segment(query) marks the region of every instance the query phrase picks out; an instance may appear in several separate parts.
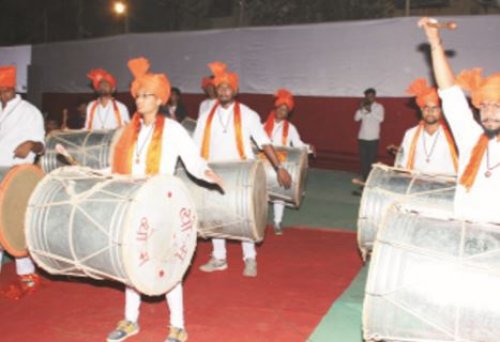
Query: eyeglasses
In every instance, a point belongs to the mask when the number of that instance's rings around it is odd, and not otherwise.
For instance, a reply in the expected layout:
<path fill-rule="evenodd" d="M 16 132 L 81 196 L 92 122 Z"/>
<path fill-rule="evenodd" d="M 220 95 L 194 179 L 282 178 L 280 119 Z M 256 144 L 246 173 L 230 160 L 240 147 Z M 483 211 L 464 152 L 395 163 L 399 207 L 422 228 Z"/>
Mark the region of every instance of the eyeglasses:
<path fill-rule="evenodd" d="M 136 95 L 136 99 L 142 98 L 140 99 L 145 99 L 151 96 L 156 96 L 155 94 L 149 93 L 141 93 L 143 94 L 138 94 Z"/>

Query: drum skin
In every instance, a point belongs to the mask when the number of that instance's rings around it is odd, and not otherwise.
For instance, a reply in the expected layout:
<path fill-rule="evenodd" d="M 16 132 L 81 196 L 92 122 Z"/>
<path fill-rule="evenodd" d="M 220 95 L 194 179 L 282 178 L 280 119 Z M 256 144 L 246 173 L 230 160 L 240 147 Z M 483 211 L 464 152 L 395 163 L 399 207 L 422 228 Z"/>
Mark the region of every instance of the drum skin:
<path fill-rule="evenodd" d="M 254 160 L 247 161 L 223 162 L 209 163 L 210 168 L 223 178 L 225 188 L 223 194 L 217 186 L 198 181 L 188 175 L 183 167 L 176 170 L 176 175 L 183 180 L 190 191 L 196 206 L 199 217 L 199 236 L 206 238 L 225 238 L 238 240 L 259 242 L 263 240 L 267 221 L 268 208 L 266 184 L 266 176 L 262 162 Z"/>
<path fill-rule="evenodd" d="M 24 220 L 29 198 L 38 183 L 42 178 L 44 174 L 40 168 L 34 165 L 27 164 L 6 168 L 0 168 L 0 176 L 1 180 L 0 187 L 0 245 L 10 254 L 15 257 L 22 257 L 28 254 L 24 230 Z"/>
<path fill-rule="evenodd" d="M 365 341 L 467 341 L 498 342 L 500 335 L 500 243 L 500 224 L 472 222 L 455 219 L 452 211 L 416 208 L 410 204 L 399 203 L 392 206 L 387 212 L 375 242 L 368 275 L 363 312 L 363 328 Z"/>
<path fill-rule="evenodd" d="M 452 210 L 454 197 L 456 186 L 456 179 L 450 176 L 412 172 L 408 170 L 395 168 L 380 164 L 374 164 L 363 190 L 363 194 L 361 199 L 357 225 L 357 235 L 358 245 L 364 260 L 371 251 L 376 235 L 386 211 L 395 201 L 412 201 L 415 205 L 420 204 L 425 207 L 432 207 L 442 210 Z"/>
<path fill-rule="evenodd" d="M 198 221 L 195 206 L 188 191 L 180 179 L 172 176 L 159 175 L 148 178 L 135 178 L 128 176 L 106 176 L 86 168 L 76 167 L 65 167 L 54 170 L 41 181 L 31 196 L 26 216 L 26 238 L 31 255 L 37 264 L 51 274 L 80 276 L 98 279 L 113 279 L 135 288 L 140 292 L 149 295 L 163 294 L 180 282 L 191 261 L 196 244 L 196 233 L 198 229 Z"/>

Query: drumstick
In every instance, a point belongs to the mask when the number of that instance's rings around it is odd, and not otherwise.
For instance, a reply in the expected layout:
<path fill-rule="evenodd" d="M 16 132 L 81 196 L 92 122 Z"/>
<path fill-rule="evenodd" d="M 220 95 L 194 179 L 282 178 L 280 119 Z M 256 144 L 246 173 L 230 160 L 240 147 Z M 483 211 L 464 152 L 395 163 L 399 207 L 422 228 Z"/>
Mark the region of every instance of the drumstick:
<path fill-rule="evenodd" d="M 458 27 L 457 26 L 456 22 L 452 21 L 446 22 L 442 22 L 442 23 L 435 21 L 437 22 L 431 22 L 427 24 L 427 26 L 438 29 L 443 29 L 454 30 Z"/>
<path fill-rule="evenodd" d="M 361 186 L 365 186 L 365 182 L 358 178 L 353 178 L 352 180 L 352 184 L 358 185 Z"/>
<path fill-rule="evenodd" d="M 68 152 L 64 146 L 60 144 L 56 144 L 55 147 L 56 152 L 64 157 L 69 164 L 72 165 L 78 165 L 78 161 L 72 157 L 70 153 Z"/>

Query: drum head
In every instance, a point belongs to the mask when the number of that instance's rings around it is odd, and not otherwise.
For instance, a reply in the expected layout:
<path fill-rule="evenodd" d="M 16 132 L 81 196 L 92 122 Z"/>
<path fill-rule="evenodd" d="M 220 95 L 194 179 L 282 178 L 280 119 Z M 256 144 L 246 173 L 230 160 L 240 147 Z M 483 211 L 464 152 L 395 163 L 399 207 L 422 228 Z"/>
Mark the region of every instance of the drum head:
<path fill-rule="evenodd" d="M 21 165 L 14 167 L 7 172 L 0 185 L 0 243 L 6 251 L 15 257 L 20 257 L 28 254 L 24 230 L 25 214 L 30 196 L 38 183 L 42 178 L 44 174 L 41 169 L 33 165 Z"/>

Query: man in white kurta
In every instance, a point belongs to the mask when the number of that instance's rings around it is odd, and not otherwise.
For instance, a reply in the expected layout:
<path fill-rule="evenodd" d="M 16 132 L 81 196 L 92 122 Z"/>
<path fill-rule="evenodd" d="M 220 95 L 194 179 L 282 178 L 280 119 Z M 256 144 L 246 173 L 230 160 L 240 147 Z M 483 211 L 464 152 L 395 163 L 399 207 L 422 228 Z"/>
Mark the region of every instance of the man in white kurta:
<path fill-rule="evenodd" d="M 419 22 L 419 26 L 423 27 L 431 47 L 434 74 L 439 87 L 439 91 L 443 104 L 443 110 L 452 131 L 456 139 L 459 155 L 459 167 L 457 187 L 455 198 L 455 210 L 458 217 L 469 220 L 500 223 L 500 212 L 499 208 L 500 198 L 500 74 L 494 74 L 488 77 L 482 77 L 480 68 L 463 72 L 455 78 L 447 59 L 440 35 L 433 19 L 423 17 Z M 461 87 L 470 91 L 472 103 L 480 112 L 480 123 L 476 122 Z"/>
<path fill-rule="evenodd" d="M 213 77 L 208 77 L 208 76 L 203 78 L 201 83 L 201 87 L 204 92 L 206 96 L 206 98 L 201 102 L 199 106 L 198 117 L 200 117 L 202 113 L 209 111 L 215 104 L 217 100 L 217 96 L 215 88 L 213 84 Z"/>
<path fill-rule="evenodd" d="M 44 138 L 45 134 L 44 129 L 43 117 L 38 109 L 15 93 L 15 83 L 16 71 L 13 66 L 0 67 L 0 97 L 1 101 L 0 114 L 0 167 L 5 168 L 9 168 L 16 165 L 33 163 L 37 154 L 42 154 L 44 147 Z M 16 270 L 21 282 L 21 289 L 24 289 L 23 285 L 27 285 L 34 288 L 38 283 L 39 279 L 35 272 L 35 267 L 30 257 L 24 257 L 20 258 L 16 258 Z M 3 256 L 3 251 L 0 247 L 0 266 Z"/>
<path fill-rule="evenodd" d="M 269 139 L 262 127 L 259 115 L 251 109 L 235 100 L 236 93 L 238 88 L 238 79 L 236 74 L 227 72 L 224 63 L 215 62 L 210 65 L 214 76 L 214 83 L 217 89 L 218 101 L 215 106 L 200 115 L 193 137 L 196 143 L 200 147 L 202 156 L 211 162 L 224 161 L 232 161 L 255 158 L 251 142 L 252 140 L 257 144 L 258 148 L 263 150 L 277 170 L 279 182 L 289 187 L 291 182 L 288 172 L 281 166 Z M 227 269 L 226 244 L 225 239 L 212 238 L 213 248 L 212 256 L 208 263 L 200 267 L 201 271 L 208 272 L 219 271 Z M 254 242 L 243 241 L 242 245 L 245 267 L 243 275 L 249 277 L 257 277 L 256 251 Z M 241 142 L 237 138 L 235 121 L 237 110 L 240 109 L 241 127 Z M 207 122 L 212 123 L 207 131 Z M 242 150 L 237 149 L 240 143 Z M 206 156 L 204 151 L 208 151 Z M 211 135 L 208 139 L 207 134 Z"/>
<path fill-rule="evenodd" d="M 91 79 L 94 91 L 98 94 L 98 98 L 92 101 L 87 105 L 86 114 L 85 129 L 90 130 L 115 129 L 123 126 L 129 122 L 129 112 L 126 106 L 122 103 L 114 98 L 113 95 L 116 89 L 116 81 L 114 77 L 102 69 L 94 69 L 87 75 L 89 79 Z"/>

